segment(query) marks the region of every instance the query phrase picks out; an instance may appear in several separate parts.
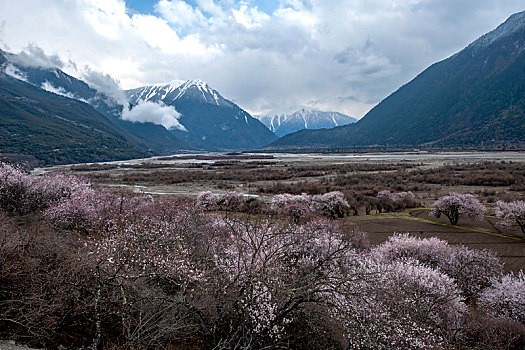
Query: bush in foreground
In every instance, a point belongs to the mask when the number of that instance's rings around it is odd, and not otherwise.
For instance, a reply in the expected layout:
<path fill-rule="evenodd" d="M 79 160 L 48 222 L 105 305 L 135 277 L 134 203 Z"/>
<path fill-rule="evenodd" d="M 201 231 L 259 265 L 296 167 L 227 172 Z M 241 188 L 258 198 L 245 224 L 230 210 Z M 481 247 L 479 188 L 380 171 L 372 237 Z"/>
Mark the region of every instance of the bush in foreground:
<path fill-rule="evenodd" d="M 475 297 L 485 288 L 490 285 L 492 279 L 501 276 L 502 270 L 502 264 L 493 252 L 486 250 L 475 250 L 462 246 L 451 245 L 447 242 L 434 237 L 423 239 L 405 234 L 395 234 L 386 241 L 372 250 L 371 255 L 376 259 L 387 262 L 394 261 L 402 261 L 406 259 L 414 259 L 424 265 L 438 270 L 453 279 L 466 297 Z"/>
<path fill-rule="evenodd" d="M 517 276 L 512 274 L 503 276 L 500 280 L 495 280 L 492 285 L 483 291 L 478 300 L 478 306 L 494 317 L 504 317 L 520 323 L 525 324 L 525 274 L 521 270 Z"/>

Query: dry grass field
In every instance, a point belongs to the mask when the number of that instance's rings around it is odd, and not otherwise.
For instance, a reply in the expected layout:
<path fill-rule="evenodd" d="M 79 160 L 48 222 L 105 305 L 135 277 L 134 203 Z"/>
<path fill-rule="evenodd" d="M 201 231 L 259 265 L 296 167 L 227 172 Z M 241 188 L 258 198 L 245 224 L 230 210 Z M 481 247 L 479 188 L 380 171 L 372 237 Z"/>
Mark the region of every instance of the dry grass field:
<path fill-rule="evenodd" d="M 126 188 L 137 192 L 159 196 L 196 196 L 199 192 L 208 190 L 218 193 L 237 191 L 251 196 L 267 204 L 276 193 L 317 194 L 336 190 L 342 191 L 355 210 L 354 214 L 343 219 L 345 223 L 356 226 L 368 233 L 371 244 L 381 243 L 394 233 L 408 232 L 421 237 L 438 237 L 454 244 L 463 244 L 472 248 L 494 250 L 505 261 L 507 270 L 516 271 L 525 268 L 525 237 L 518 228 L 500 227 L 498 219 L 494 217 L 494 205 L 497 200 L 508 200 L 525 199 L 525 152 L 474 153 L 430 153 L 408 152 L 402 153 L 328 154 L 190 154 L 111 163 L 64 166 L 34 170 L 34 173 L 65 171 L 83 176 L 100 185 L 115 188 Z M 488 216 L 481 222 L 462 217 L 457 226 L 450 226 L 445 218 L 431 218 L 428 214 L 428 209 L 406 209 L 400 212 L 379 213 L 373 206 L 378 191 L 387 189 L 394 192 L 410 191 L 414 194 L 418 208 L 427 208 L 440 196 L 452 192 L 471 193 L 483 202 L 488 209 Z M 367 203 L 372 205 L 370 215 L 365 215 Z"/>

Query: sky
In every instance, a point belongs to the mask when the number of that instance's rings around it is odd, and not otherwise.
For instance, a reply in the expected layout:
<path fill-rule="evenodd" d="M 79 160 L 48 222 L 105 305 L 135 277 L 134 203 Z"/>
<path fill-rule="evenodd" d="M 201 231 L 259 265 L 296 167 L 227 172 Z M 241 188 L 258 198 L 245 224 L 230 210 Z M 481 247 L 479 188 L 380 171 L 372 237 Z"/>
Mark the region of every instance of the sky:
<path fill-rule="evenodd" d="M 432 64 L 450 56 L 501 23 L 513 13 L 525 10 L 524 0 L 125 0 L 0 0 L 0 49 L 19 54 L 41 65 L 56 65 L 68 73 L 93 85 L 110 86 L 117 84 L 124 90 L 149 84 L 192 79 L 201 79 L 252 114 L 287 113 L 303 107 L 341 112 L 359 119 L 379 102 Z"/>

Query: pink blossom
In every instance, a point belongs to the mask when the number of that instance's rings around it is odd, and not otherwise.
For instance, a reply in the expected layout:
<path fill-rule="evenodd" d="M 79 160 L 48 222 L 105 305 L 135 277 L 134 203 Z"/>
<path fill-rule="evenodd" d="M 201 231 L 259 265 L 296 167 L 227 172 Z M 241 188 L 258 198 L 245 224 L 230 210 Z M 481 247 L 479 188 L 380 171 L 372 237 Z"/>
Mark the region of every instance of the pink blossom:
<path fill-rule="evenodd" d="M 279 215 L 291 219 L 295 223 L 301 223 L 305 221 L 310 217 L 312 213 L 309 206 L 305 204 L 297 203 L 291 203 L 282 208 L 279 212 Z"/>
<path fill-rule="evenodd" d="M 24 173 L 21 169 L 4 163 L 0 163 L 0 207 L 5 211 L 16 214 L 24 214 L 45 209 L 62 199 L 70 197 L 72 194 L 90 187 L 90 184 L 74 176 L 61 174 L 52 174 L 39 177 L 34 177 Z"/>
<path fill-rule="evenodd" d="M 378 191 L 377 198 L 385 198 L 392 201 L 396 202 L 400 201 L 404 198 L 410 197 L 414 197 L 412 193 L 413 192 L 404 192 L 394 193 L 387 190 Z"/>
<path fill-rule="evenodd" d="M 234 192 L 236 191 L 231 191 L 221 196 L 219 203 L 223 210 L 234 211 L 238 211 L 243 203 L 244 203 L 244 196 L 242 193 Z"/>
<path fill-rule="evenodd" d="M 360 349 L 417 349 L 438 348 L 447 344 L 447 339 L 453 335 L 460 325 L 460 320 L 467 309 L 452 278 L 438 271 L 411 259 L 384 264 L 373 260 L 359 259 L 349 279 L 345 283 L 343 288 L 336 290 L 332 297 L 334 317 L 340 320 L 345 327 L 350 344 L 349 348 Z"/>
<path fill-rule="evenodd" d="M 406 259 L 414 259 L 427 266 L 437 269 L 448 276 L 454 279 L 465 295 L 470 297 L 479 294 L 482 289 L 489 285 L 491 279 L 500 275 L 502 270 L 502 263 L 492 251 L 484 250 L 474 250 L 460 245 L 458 246 L 450 245 L 445 241 L 434 237 L 423 239 L 405 234 L 395 234 L 382 244 L 371 251 L 371 256 L 383 262 L 400 261 Z"/>
<path fill-rule="evenodd" d="M 452 225 L 457 225 L 460 214 L 465 214 L 476 219 L 480 219 L 484 216 L 486 209 L 473 195 L 469 194 L 451 193 L 450 195 L 441 197 L 432 205 L 431 216 L 439 217 L 442 213 L 447 217 Z"/>
<path fill-rule="evenodd" d="M 498 201 L 496 204 L 496 216 L 503 219 L 501 224 L 505 226 L 519 226 L 522 232 L 525 233 L 525 201 L 518 201 L 508 202 Z"/>
<path fill-rule="evenodd" d="M 198 194 L 197 199 L 197 205 L 201 207 L 206 210 L 211 210 L 216 209 L 218 205 L 220 200 L 220 196 L 210 191 L 203 191 Z"/>
<path fill-rule="evenodd" d="M 319 195 L 310 196 L 304 193 L 300 195 L 283 194 L 277 195 L 273 198 L 272 205 L 272 210 L 279 211 L 288 205 L 293 204 L 300 204 L 308 206 L 314 214 L 335 218 L 344 216 L 349 206 L 348 202 L 344 198 L 343 192 L 335 191 Z"/>
<path fill-rule="evenodd" d="M 478 300 L 478 305 L 481 310 L 483 310 L 493 317 L 504 317 L 525 324 L 525 275 L 523 271 L 520 271 L 517 276 L 512 274 L 503 276 L 501 280 L 494 280 L 492 286 L 484 290 Z"/>

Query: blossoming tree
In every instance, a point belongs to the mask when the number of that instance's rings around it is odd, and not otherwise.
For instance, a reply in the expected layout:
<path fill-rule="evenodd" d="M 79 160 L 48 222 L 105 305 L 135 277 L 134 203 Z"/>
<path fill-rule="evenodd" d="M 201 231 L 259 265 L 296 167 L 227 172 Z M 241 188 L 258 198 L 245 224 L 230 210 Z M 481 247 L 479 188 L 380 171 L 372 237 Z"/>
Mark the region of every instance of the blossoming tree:
<path fill-rule="evenodd" d="M 452 225 L 457 225 L 461 213 L 477 219 L 481 219 L 485 213 L 486 209 L 479 200 L 470 194 L 462 194 L 453 192 L 447 196 L 443 196 L 433 203 L 430 214 L 431 216 L 440 217 L 441 213 L 447 217 Z"/>
<path fill-rule="evenodd" d="M 497 205 L 496 212 L 496 216 L 502 218 L 502 225 L 508 226 L 512 226 L 516 225 L 519 226 L 522 232 L 525 233 L 525 201 L 519 201 L 507 202 L 499 201 L 495 204 Z"/>

